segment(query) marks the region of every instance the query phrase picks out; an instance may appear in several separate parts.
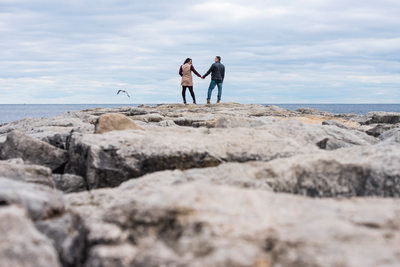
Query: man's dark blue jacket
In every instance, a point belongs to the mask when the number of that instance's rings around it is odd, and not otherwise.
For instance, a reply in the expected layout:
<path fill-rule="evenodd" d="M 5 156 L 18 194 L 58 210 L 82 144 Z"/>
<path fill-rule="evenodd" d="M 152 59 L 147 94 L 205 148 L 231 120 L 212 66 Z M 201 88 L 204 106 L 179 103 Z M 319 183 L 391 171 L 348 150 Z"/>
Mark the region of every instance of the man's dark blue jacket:
<path fill-rule="evenodd" d="M 225 68 L 223 64 L 219 62 L 215 62 L 217 63 L 213 63 L 210 68 L 207 72 L 203 77 L 207 77 L 211 72 L 211 79 L 214 80 L 219 80 L 223 81 L 224 80 L 225 72 Z"/>

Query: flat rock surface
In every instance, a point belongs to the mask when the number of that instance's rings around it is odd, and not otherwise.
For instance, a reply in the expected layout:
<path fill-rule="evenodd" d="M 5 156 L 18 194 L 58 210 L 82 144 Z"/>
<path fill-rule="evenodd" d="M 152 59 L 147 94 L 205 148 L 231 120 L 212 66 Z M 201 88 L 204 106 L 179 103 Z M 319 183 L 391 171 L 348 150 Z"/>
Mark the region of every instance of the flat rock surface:
<path fill-rule="evenodd" d="M 241 128 L 234 131 L 223 129 L 216 130 L 212 129 L 177 128 L 162 128 L 143 131 L 136 131 L 112 132 L 101 135 L 72 135 L 70 150 L 70 161 L 66 168 L 66 172 L 79 174 L 87 179 L 89 188 L 115 186 L 125 180 L 151 172 L 168 169 L 184 169 L 215 166 L 228 161 L 243 162 L 253 160 L 267 161 L 275 158 L 292 156 L 296 154 L 318 150 L 316 144 L 304 142 L 297 142 L 293 139 L 280 137 L 261 130 L 254 131 L 245 128 Z"/>
<path fill-rule="evenodd" d="M 369 147 L 360 147 L 356 149 L 343 149 L 332 152 L 321 151 L 309 155 L 305 158 L 301 155 L 283 159 L 278 159 L 266 162 L 231 163 L 221 165 L 217 167 L 187 170 L 183 172 L 179 170 L 160 172 L 143 176 L 143 179 L 133 179 L 122 184 L 120 188 L 142 188 L 182 184 L 195 181 L 211 183 L 217 185 L 228 185 L 243 188 L 263 189 L 268 191 L 289 193 L 314 197 L 350 197 L 361 196 L 400 197 L 400 148 L 399 144 L 391 146 L 380 146 L 373 149 Z"/>
<path fill-rule="evenodd" d="M 69 202 L 85 219 L 90 231 L 102 231 L 113 226 L 120 230 L 117 238 L 111 240 L 116 246 L 132 244 L 135 249 L 115 256 L 121 261 L 134 262 L 134 265 L 155 266 L 166 262 L 175 266 L 256 266 L 261 262 L 267 266 L 350 266 L 395 266 L 400 259 L 400 248 L 396 245 L 400 240 L 400 232 L 398 227 L 400 210 L 399 200 L 358 199 L 344 200 L 324 200 L 278 194 L 262 190 L 213 185 L 205 182 L 192 182 L 178 185 L 165 185 L 158 187 L 125 187 L 97 190 L 90 195 L 86 193 L 68 195 Z M 136 257 L 132 261 L 130 253 L 135 253 Z M 98 253 L 94 253 L 94 260 L 98 260 Z M 91 249 L 97 252 L 97 245 Z M 90 230 L 91 225 L 97 226 Z M 104 224 L 103 230 L 100 222 Z"/>
<path fill-rule="evenodd" d="M 369 145 L 377 143 L 377 139 L 362 132 L 344 129 L 335 126 L 307 125 L 296 120 L 271 122 L 255 128 L 242 127 L 210 129 L 187 127 L 159 127 L 149 126 L 143 131 L 115 131 L 101 135 L 79 134 L 72 135 L 69 148 L 70 160 L 66 167 L 66 172 L 77 174 L 86 178 L 89 188 L 93 188 L 115 186 L 130 178 L 137 177 L 150 172 L 168 169 L 184 169 L 215 166 L 225 162 L 243 162 L 255 160 L 268 161 L 277 158 L 289 157 L 297 154 L 312 153 L 319 150 L 318 143 L 324 141 L 323 148 L 330 150 L 357 145 Z"/>

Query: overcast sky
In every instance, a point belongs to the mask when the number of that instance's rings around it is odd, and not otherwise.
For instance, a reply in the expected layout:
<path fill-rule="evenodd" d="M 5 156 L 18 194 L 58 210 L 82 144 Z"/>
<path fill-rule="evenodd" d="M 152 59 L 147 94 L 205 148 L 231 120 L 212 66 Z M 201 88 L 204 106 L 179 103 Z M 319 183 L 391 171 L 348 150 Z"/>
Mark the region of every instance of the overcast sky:
<path fill-rule="evenodd" d="M 181 102 L 179 67 L 186 57 L 192 57 L 195 68 L 202 74 L 206 72 L 216 55 L 220 55 L 226 67 L 226 79 L 224 84 L 223 101 L 232 101 L 245 103 L 400 103 L 400 0 L 299 0 L 175 1 L 124 1 L 98 0 L 94 1 L 72 0 L 65 1 L 49 0 L 0 0 L 0 103 L 129 103 L 127 98 L 116 94 L 116 89 L 127 89 L 132 95 L 132 101 L 136 103 Z M 200 103 L 205 101 L 209 78 L 203 81 L 194 76 L 195 92 Z"/>

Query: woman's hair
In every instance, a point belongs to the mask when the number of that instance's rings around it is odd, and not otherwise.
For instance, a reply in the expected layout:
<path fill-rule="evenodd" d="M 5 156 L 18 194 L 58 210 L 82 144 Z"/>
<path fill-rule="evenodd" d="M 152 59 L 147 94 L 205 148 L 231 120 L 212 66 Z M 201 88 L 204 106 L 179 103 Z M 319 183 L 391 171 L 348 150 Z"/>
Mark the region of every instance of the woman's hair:
<path fill-rule="evenodd" d="M 184 62 L 184 64 L 185 64 L 191 61 L 192 59 L 191 58 L 187 58 Z"/>

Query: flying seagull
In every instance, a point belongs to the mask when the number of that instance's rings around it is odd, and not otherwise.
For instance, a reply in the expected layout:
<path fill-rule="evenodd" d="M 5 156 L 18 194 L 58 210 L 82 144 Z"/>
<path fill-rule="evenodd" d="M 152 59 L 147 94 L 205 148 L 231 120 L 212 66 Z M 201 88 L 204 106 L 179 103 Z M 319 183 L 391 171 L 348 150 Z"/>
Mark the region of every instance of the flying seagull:
<path fill-rule="evenodd" d="M 117 95 L 121 92 L 125 93 L 130 99 L 130 96 L 127 91 L 123 90 L 118 90 Z"/>

